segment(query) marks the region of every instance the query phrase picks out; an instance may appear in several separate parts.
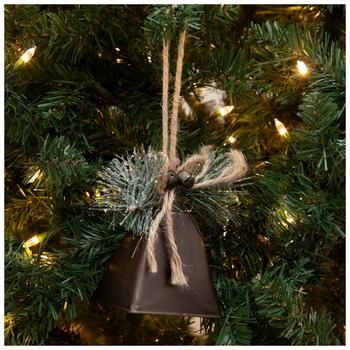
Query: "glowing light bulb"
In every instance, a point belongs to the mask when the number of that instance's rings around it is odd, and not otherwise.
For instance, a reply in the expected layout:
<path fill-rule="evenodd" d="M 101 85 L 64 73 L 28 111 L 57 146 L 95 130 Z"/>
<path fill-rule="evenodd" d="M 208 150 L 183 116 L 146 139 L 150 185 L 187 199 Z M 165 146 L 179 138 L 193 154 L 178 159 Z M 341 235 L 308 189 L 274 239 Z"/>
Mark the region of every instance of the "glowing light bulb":
<path fill-rule="evenodd" d="M 152 53 L 153 52 L 149 51 L 147 53 L 147 61 L 150 63 L 152 63 Z"/>
<path fill-rule="evenodd" d="M 300 75 L 305 76 L 309 73 L 309 70 L 305 63 L 303 61 L 297 60 L 297 69 Z"/>
<path fill-rule="evenodd" d="M 288 132 L 283 123 L 281 122 L 276 118 L 274 119 L 275 125 L 278 131 L 281 136 L 287 137 L 288 133 Z"/>
<path fill-rule="evenodd" d="M 281 209 L 280 214 L 281 212 L 283 219 L 282 217 L 281 223 L 284 227 L 288 228 L 288 226 L 296 222 L 296 221 L 292 215 L 286 210 Z"/>
<path fill-rule="evenodd" d="M 5 325 L 7 325 L 11 327 L 14 323 L 14 319 L 13 315 L 8 313 L 8 315 L 7 313 L 4 317 Z"/>
<path fill-rule="evenodd" d="M 100 191 L 97 189 L 94 191 L 94 197 L 97 198 L 101 197 Z"/>
<path fill-rule="evenodd" d="M 23 245 L 24 248 L 29 248 L 36 245 L 40 243 L 38 236 L 34 235 L 36 236 L 34 236 L 25 242 Z"/>
<path fill-rule="evenodd" d="M 232 135 L 229 137 L 227 138 L 229 139 L 227 139 L 229 143 L 233 144 L 234 143 L 236 142 L 236 138 Z"/>
<path fill-rule="evenodd" d="M 219 115 L 223 117 L 224 116 L 225 116 L 231 112 L 234 108 L 233 104 L 232 106 L 227 106 L 219 108 L 218 113 Z"/>
<path fill-rule="evenodd" d="M 295 221 L 295 219 L 285 210 L 284 209 L 285 218 L 286 216 L 286 221 L 289 223 L 294 223 Z"/>
<path fill-rule="evenodd" d="M 20 58 L 24 63 L 30 62 L 29 61 L 34 55 L 36 48 L 36 46 L 35 46 L 31 48 L 26 51 Z"/>
<path fill-rule="evenodd" d="M 40 233 L 42 234 L 35 235 L 26 241 L 23 245 L 24 248 L 29 248 L 38 244 L 43 241 L 46 235 L 46 233 Z"/>
<path fill-rule="evenodd" d="M 41 177 L 42 175 L 40 168 L 39 170 L 37 170 L 35 174 L 28 180 L 28 183 L 33 183 L 36 179 Z"/>

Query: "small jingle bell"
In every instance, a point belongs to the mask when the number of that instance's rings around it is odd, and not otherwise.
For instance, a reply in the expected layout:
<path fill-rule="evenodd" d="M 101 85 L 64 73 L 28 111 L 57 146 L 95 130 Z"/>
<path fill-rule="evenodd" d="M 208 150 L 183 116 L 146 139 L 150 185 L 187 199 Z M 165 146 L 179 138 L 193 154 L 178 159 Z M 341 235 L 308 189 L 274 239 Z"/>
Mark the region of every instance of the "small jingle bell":
<path fill-rule="evenodd" d="M 188 189 L 192 187 L 194 184 L 195 180 L 193 176 L 186 171 L 182 171 L 178 173 L 177 176 L 181 185 L 186 188 Z"/>
<path fill-rule="evenodd" d="M 175 172 L 171 171 L 169 171 L 167 175 L 167 180 L 166 189 L 170 190 L 174 188 L 178 185 L 179 181 L 178 177 Z"/>

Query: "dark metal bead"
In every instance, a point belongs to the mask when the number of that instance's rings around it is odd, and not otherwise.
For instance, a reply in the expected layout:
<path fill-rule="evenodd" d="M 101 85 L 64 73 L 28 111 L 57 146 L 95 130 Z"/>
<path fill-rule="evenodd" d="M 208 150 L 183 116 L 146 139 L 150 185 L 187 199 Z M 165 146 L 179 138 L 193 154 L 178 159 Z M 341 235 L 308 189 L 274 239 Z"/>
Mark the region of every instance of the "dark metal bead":
<path fill-rule="evenodd" d="M 183 187 L 187 188 L 191 188 L 194 184 L 195 180 L 193 176 L 186 171 L 182 171 L 177 174 L 180 183 Z"/>
<path fill-rule="evenodd" d="M 170 190 L 177 186 L 179 182 L 178 177 L 175 172 L 171 171 L 167 173 L 167 182 L 166 189 Z"/>

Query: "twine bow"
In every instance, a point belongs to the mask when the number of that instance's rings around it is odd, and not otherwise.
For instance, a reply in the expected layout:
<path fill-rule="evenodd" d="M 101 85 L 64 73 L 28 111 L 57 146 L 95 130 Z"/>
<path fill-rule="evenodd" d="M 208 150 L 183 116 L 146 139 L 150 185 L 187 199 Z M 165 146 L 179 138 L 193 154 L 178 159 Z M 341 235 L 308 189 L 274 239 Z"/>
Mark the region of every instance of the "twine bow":
<path fill-rule="evenodd" d="M 201 148 L 200 152 L 191 156 L 181 165 L 177 167 L 176 156 L 176 150 L 178 126 L 178 111 L 180 99 L 182 68 L 186 34 L 186 29 L 180 35 L 178 47 L 178 55 L 177 59 L 171 121 L 171 125 L 170 146 L 168 135 L 168 97 L 169 75 L 169 42 L 164 39 L 163 44 L 163 81 L 162 104 L 163 152 L 166 160 L 163 169 L 162 173 L 167 174 L 169 170 L 177 174 L 183 171 L 187 171 L 190 175 L 196 173 L 193 189 L 199 189 L 222 184 L 226 184 L 234 182 L 245 174 L 247 170 L 247 164 L 243 155 L 240 151 L 232 150 L 225 155 L 230 160 L 229 165 L 226 166 L 216 178 L 204 179 L 210 165 L 211 146 L 205 146 Z M 147 246 L 147 259 L 149 268 L 152 273 L 157 273 L 157 263 L 155 255 L 155 243 L 160 224 L 164 218 L 171 251 L 170 263 L 171 271 L 171 276 L 170 283 L 177 286 L 188 287 L 188 282 L 183 271 L 182 262 L 176 243 L 174 235 L 173 226 L 172 208 L 175 198 L 175 188 L 169 189 L 166 188 L 166 174 L 159 183 L 159 190 L 163 197 L 162 207 L 155 217 L 151 225 L 149 232 Z"/>

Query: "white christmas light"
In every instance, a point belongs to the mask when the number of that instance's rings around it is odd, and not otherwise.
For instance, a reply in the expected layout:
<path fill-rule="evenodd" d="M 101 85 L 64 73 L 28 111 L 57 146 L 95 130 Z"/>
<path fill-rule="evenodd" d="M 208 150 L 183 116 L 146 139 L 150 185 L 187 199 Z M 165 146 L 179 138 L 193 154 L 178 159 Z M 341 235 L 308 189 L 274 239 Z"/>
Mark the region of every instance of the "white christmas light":
<path fill-rule="evenodd" d="M 274 119 L 275 125 L 280 135 L 286 137 L 288 134 L 288 132 L 283 123 L 281 122 L 276 118 Z"/>
<path fill-rule="evenodd" d="M 26 241 L 23 245 L 24 248 L 29 248 L 38 244 L 43 241 L 46 235 L 46 233 L 42 233 L 38 235 L 35 235 Z"/>
<path fill-rule="evenodd" d="M 147 61 L 150 63 L 152 63 L 152 54 L 149 50 L 149 52 L 147 52 Z"/>
<path fill-rule="evenodd" d="M 41 170 L 39 170 L 41 169 L 37 170 L 35 174 L 29 179 L 28 183 L 32 183 L 38 178 L 42 176 Z"/>
<path fill-rule="evenodd" d="M 34 236 L 26 241 L 23 245 L 24 248 L 29 248 L 36 245 L 40 243 L 39 237 L 35 235 L 36 236 Z"/>
<path fill-rule="evenodd" d="M 229 138 L 228 136 L 228 139 L 227 139 L 229 143 L 233 144 L 234 142 L 235 144 L 236 139 L 232 134 Z"/>
<path fill-rule="evenodd" d="M 234 108 L 233 104 L 232 106 L 227 106 L 219 108 L 218 112 L 220 116 L 223 116 L 221 117 L 225 116 L 231 112 Z"/>
<path fill-rule="evenodd" d="M 297 67 L 298 71 L 300 74 L 300 75 L 304 76 L 308 74 L 309 70 L 305 63 L 303 61 L 297 60 Z"/>
<path fill-rule="evenodd" d="M 24 63 L 30 62 L 29 61 L 34 55 L 36 48 L 36 46 L 35 46 L 31 48 L 26 51 L 20 58 Z"/>
<path fill-rule="evenodd" d="M 8 313 L 8 315 L 7 313 L 4 317 L 5 325 L 10 326 L 8 327 L 12 327 L 13 323 L 14 325 L 15 319 L 14 321 L 14 316 Z"/>
<path fill-rule="evenodd" d="M 285 209 L 284 212 L 286 219 L 287 222 L 290 223 L 290 224 L 295 222 L 295 220 Z"/>

